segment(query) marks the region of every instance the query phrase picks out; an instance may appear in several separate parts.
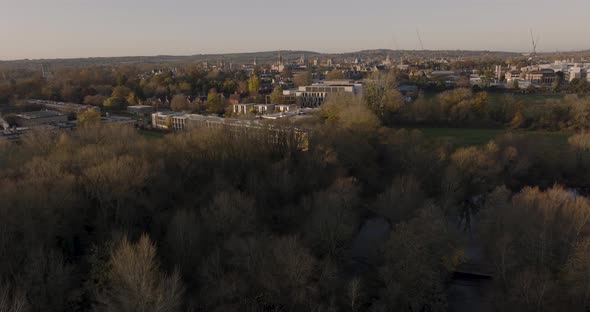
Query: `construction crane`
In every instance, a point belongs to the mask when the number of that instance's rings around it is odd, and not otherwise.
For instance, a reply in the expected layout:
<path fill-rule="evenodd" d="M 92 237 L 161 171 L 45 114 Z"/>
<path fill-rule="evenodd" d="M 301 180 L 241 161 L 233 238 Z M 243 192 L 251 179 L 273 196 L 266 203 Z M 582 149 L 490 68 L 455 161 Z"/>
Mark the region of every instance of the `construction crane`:
<path fill-rule="evenodd" d="M 537 52 L 537 46 L 539 41 L 539 37 L 538 37 L 535 39 L 532 28 L 531 30 L 530 28 L 530 32 L 532 44 L 532 51 L 530 55 L 529 61 L 531 61 L 532 62 L 536 56 Z"/>
<path fill-rule="evenodd" d="M 424 47 L 422 39 L 419 31 L 417 27 L 416 30 L 417 35 L 421 48 L 422 51 L 424 51 Z"/>

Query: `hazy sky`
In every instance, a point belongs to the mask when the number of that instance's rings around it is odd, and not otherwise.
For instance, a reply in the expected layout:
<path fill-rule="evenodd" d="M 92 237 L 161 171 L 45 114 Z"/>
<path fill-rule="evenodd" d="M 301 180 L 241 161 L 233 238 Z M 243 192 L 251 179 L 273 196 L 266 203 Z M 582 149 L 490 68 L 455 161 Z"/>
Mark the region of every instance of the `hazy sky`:
<path fill-rule="evenodd" d="M 146 55 L 170 54 L 177 55 L 262 51 L 283 49 L 325 52 L 347 52 L 373 48 L 408 49 L 421 49 L 415 29 L 420 31 L 425 49 L 453 49 L 527 51 L 531 50 L 530 27 L 540 37 L 539 50 L 548 51 L 589 49 L 590 45 L 590 0 L 337 0 L 125 0 L 0 0 L 0 59 Z"/>

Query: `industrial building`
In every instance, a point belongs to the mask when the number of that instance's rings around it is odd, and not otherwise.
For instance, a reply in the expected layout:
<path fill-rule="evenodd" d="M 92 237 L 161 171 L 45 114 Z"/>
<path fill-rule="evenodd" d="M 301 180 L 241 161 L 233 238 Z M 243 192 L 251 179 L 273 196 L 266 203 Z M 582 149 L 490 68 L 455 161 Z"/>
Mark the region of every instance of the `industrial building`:
<path fill-rule="evenodd" d="M 56 122 L 64 122 L 68 120 L 67 114 L 55 111 L 45 110 L 41 111 L 38 111 L 22 113 L 17 115 L 16 123 L 22 127 L 28 127 Z"/>

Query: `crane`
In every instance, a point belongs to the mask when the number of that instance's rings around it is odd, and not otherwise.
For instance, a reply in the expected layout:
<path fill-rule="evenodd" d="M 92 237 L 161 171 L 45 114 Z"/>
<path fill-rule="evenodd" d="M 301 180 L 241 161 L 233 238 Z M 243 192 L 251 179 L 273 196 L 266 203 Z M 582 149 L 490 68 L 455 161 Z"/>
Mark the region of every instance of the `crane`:
<path fill-rule="evenodd" d="M 529 61 L 533 61 L 536 56 L 537 52 L 537 46 L 539 41 L 539 37 L 538 37 L 535 39 L 532 28 L 531 30 L 530 28 L 530 32 L 532 44 L 532 51 L 530 55 Z"/>
<path fill-rule="evenodd" d="M 419 31 L 417 27 L 416 30 L 417 35 L 421 48 L 422 51 L 424 51 L 424 47 L 422 39 Z"/>

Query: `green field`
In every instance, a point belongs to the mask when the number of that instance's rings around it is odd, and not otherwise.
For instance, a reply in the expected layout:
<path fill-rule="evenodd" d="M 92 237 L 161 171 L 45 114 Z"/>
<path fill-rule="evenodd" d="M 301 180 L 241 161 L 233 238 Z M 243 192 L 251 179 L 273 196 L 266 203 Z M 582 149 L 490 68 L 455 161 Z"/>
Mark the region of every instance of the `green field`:
<path fill-rule="evenodd" d="M 521 102 L 526 105 L 529 104 L 542 104 L 549 100 L 558 100 L 564 97 L 562 94 L 532 94 L 512 93 L 492 92 L 488 92 L 488 98 L 490 104 L 495 104 L 504 101 L 506 97 L 511 97 L 515 100 Z M 436 100 L 440 92 L 428 92 L 423 94 L 425 100 L 432 101 Z"/>
<path fill-rule="evenodd" d="M 144 130 L 141 129 L 137 131 L 139 134 L 149 139 L 159 139 L 164 137 L 165 135 L 165 134 L 161 132 Z"/>
<path fill-rule="evenodd" d="M 422 132 L 426 138 L 428 138 L 447 141 L 457 146 L 464 146 L 481 145 L 485 144 L 499 136 L 508 133 L 512 133 L 516 135 L 522 135 L 538 137 L 540 139 L 546 139 L 554 141 L 555 143 L 559 145 L 567 143 L 568 133 L 562 132 L 527 131 L 516 130 L 514 131 L 503 129 L 484 129 L 462 128 L 426 128 L 415 128 Z"/>

